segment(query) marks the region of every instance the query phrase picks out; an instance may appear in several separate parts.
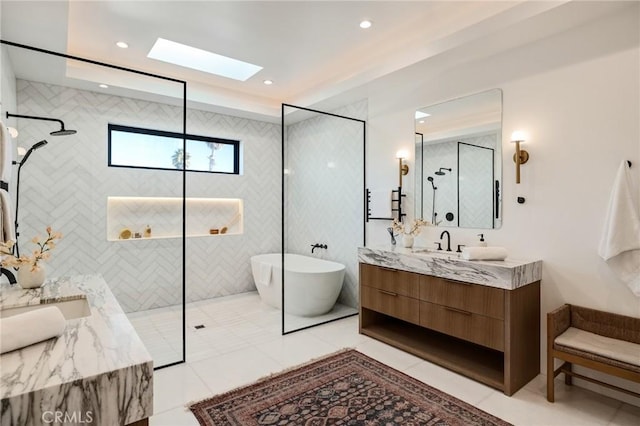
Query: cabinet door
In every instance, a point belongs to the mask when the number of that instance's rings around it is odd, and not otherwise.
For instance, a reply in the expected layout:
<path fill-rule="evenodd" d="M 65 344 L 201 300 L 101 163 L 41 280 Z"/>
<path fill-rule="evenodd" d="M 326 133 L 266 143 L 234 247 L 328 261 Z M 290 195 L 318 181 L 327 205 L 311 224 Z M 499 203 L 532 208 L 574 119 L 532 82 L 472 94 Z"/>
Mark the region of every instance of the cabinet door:
<path fill-rule="evenodd" d="M 382 290 L 417 299 L 419 292 L 418 288 L 419 284 L 420 275 L 414 273 L 383 267 L 360 263 L 360 283 L 366 286 Z"/>
<path fill-rule="evenodd" d="M 473 284 L 436 277 L 420 275 L 419 297 L 421 300 L 470 312 L 502 320 L 504 320 L 504 307 L 505 303 L 504 294 L 505 290 L 481 285 Z"/>
<path fill-rule="evenodd" d="M 419 300 L 400 295 L 396 293 L 376 288 L 372 288 L 367 286 L 361 285 L 361 306 L 365 308 L 391 316 L 415 324 L 419 324 Z"/>

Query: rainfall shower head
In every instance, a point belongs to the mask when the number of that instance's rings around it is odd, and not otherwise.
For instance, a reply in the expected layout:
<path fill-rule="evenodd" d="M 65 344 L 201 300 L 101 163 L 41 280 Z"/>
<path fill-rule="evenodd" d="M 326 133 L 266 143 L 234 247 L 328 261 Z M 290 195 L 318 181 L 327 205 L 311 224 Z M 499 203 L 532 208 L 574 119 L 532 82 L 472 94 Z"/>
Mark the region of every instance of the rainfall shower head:
<path fill-rule="evenodd" d="M 436 175 L 443 176 L 445 175 L 445 172 L 442 170 L 445 170 L 449 172 L 453 171 L 452 170 L 451 168 L 444 168 L 440 167 L 438 171 L 435 172 Z"/>
<path fill-rule="evenodd" d="M 61 125 L 62 128 L 59 130 L 50 132 L 50 135 L 53 136 L 60 136 L 76 134 L 78 132 L 75 130 L 69 129 L 65 129 L 64 124 L 63 122 Z"/>
<path fill-rule="evenodd" d="M 15 114 L 11 114 L 8 112 L 6 112 L 6 117 L 9 118 L 13 117 L 20 118 L 40 120 L 47 121 L 52 121 L 60 123 L 61 129 L 59 130 L 50 132 L 50 136 L 57 136 L 72 135 L 78 132 L 75 130 L 65 129 L 64 121 L 57 119 L 45 117 L 31 116 Z"/>

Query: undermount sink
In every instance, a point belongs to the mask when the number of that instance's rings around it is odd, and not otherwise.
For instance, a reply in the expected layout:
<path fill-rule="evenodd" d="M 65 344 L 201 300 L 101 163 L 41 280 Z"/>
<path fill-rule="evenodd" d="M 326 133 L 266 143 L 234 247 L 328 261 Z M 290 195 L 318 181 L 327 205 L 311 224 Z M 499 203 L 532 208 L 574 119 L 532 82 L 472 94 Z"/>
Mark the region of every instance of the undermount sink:
<path fill-rule="evenodd" d="M 50 303 L 43 303 L 35 305 L 19 306 L 20 307 L 7 308 L 0 310 L 0 318 L 4 318 L 43 308 L 54 306 L 58 307 L 66 320 L 86 317 L 91 315 L 91 311 L 86 297 L 62 301 Z"/>

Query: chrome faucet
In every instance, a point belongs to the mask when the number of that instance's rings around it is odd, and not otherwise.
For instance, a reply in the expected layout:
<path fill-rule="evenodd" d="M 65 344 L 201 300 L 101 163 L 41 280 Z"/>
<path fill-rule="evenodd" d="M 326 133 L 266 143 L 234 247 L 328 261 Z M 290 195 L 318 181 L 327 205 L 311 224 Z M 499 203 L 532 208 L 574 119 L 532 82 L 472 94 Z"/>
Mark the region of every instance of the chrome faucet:
<path fill-rule="evenodd" d="M 395 246 L 396 245 L 396 241 L 394 231 L 392 227 L 390 227 L 386 229 L 389 233 L 391 237 L 391 244 Z"/>
<path fill-rule="evenodd" d="M 440 236 L 440 240 L 442 240 L 446 233 L 447 239 L 447 247 L 446 251 L 453 251 L 451 250 L 450 239 L 450 235 L 448 231 L 446 230 L 442 232 Z"/>

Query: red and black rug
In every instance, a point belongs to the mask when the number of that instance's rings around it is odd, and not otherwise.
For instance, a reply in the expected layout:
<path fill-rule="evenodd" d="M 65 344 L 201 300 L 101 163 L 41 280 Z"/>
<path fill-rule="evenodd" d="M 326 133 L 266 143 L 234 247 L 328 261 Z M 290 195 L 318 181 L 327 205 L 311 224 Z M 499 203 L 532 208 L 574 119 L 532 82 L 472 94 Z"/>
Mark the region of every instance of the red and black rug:
<path fill-rule="evenodd" d="M 201 425 L 213 426 L 232 425 L 236 426 L 271 425 L 335 426 L 439 425 L 492 425 L 506 426 L 510 424 L 452 396 L 444 393 L 354 350 L 347 350 L 264 379 L 258 382 L 194 404 L 189 407 Z"/>

